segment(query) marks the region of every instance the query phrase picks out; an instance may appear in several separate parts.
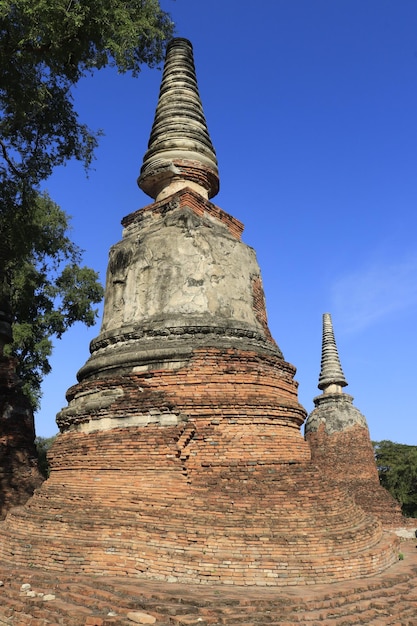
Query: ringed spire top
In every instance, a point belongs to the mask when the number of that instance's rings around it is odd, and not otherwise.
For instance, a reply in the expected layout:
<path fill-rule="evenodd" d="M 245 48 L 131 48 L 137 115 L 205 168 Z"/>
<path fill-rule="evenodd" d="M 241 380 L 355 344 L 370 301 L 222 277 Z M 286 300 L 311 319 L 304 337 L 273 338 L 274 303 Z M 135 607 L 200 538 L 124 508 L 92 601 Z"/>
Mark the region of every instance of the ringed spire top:
<path fill-rule="evenodd" d="M 318 388 L 325 393 L 333 393 L 339 391 L 348 384 L 343 373 L 335 340 L 332 322 L 330 313 L 323 313 L 322 355 L 321 362 L 321 370 L 319 378 Z"/>
<path fill-rule="evenodd" d="M 206 198 L 211 198 L 217 194 L 219 189 L 219 181 L 216 155 L 209 134 L 198 89 L 191 42 L 182 38 L 174 38 L 168 45 L 158 103 L 149 141 L 138 181 L 139 187 L 147 194 L 158 201 L 185 187 L 190 187 Z"/>

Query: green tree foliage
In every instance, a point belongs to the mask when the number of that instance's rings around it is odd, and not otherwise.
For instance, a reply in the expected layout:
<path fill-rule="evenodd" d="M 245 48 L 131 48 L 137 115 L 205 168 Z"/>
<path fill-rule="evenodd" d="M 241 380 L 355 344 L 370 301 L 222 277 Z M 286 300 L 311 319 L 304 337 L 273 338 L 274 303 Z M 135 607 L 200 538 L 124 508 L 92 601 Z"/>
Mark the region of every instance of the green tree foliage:
<path fill-rule="evenodd" d="M 48 370 L 52 336 L 60 337 L 76 320 L 92 325 L 96 314 L 91 305 L 101 300 L 102 292 L 95 272 L 80 265 L 82 252 L 68 237 L 69 218 L 47 195 L 41 193 L 41 187 L 56 167 L 64 164 L 71 159 L 78 159 L 86 168 L 90 166 L 99 135 L 80 122 L 74 108 L 72 89 L 84 75 L 107 66 L 114 66 L 121 72 L 130 71 L 137 76 L 143 63 L 152 66 L 162 61 L 166 40 L 172 35 L 173 25 L 167 13 L 161 10 L 158 0 L 18 0 L 12 1 L 0 0 L 0 310 L 12 313 L 14 322 L 12 351 L 21 359 L 20 372 L 35 405 L 39 394 L 40 381 Z"/>
<path fill-rule="evenodd" d="M 375 456 L 381 484 L 400 502 L 404 514 L 411 517 L 417 517 L 417 446 L 408 445 L 395 443 L 390 441 L 374 442 Z"/>
<path fill-rule="evenodd" d="M 13 345 L 6 347 L 6 352 L 13 353 L 18 357 L 18 373 L 22 379 L 24 391 L 36 408 L 40 395 L 40 386 L 44 375 L 50 371 L 49 358 L 52 352 L 52 336 L 60 338 L 67 329 L 79 320 L 89 326 L 95 323 L 96 312 L 91 305 L 102 300 L 103 290 L 96 273 L 91 269 L 80 265 L 81 251 L 68 237 L 68 216 L 45 194 L 37 194 L 30 213 L 30 223 L 19 223 L 19 215 L 9 218 L 2 228 L 3 233 L 9 228 L 23 231 L 25 242 L 32 241 L 32 250 L 27 249 L 13 268 L 9 290 L 9 301 L 15 320 L 13 327 Z"/>
<path fill-rule="evenodd" d="M 47 478 L 49 477 L 50 469 L 47 454 L 54 441 L 56 436 L 48 438 L 36 437 L 35 442 L 36 447 L 38 456 L 38 464 L 39 470 L 44 477 Z"/>

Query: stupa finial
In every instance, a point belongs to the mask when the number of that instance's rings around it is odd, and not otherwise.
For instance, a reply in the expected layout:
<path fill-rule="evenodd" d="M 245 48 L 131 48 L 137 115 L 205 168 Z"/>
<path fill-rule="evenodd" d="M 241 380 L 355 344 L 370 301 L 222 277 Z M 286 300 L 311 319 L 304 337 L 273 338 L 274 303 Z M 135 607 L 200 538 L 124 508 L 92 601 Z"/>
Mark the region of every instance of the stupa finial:
<path fill-rule="evenodd" d="M 323 320 L 322 352 L 321 365 L 321 369 L 318 386 L 325 393 L 341 392 L 341 388 L 347 386 L 347 382 L 343 373 L 334 336 L 333 327 L 330 313 L 323 313 Z"/>
<path fill-rule="evenodd" d="M 208 131 L 199 94 L 194 64 L 192 44 L 186 39 L 176 37 L 168 45 L 158 104 L 148 146 L 138 180 L 139 187 L 152 198 L 159 200 L 186 186 L 191 187 L 207 199 L 216 195 L 219 189 L 219 181 L 216 155 Z"/>

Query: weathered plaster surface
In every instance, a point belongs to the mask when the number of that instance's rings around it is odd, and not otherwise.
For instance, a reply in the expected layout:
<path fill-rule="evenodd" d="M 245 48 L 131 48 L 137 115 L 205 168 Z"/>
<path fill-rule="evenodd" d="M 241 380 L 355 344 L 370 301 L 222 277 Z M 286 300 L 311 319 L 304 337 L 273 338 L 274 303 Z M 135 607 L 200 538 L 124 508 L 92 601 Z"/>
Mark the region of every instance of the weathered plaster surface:
<path fill-rule="evenodd" d="M 92 376 L 103 376 L 105 372 L 140 371 L 161 367 L 176 368 L 183 366 L 198 346 L 247 349 L 255 348 L 282 357 L 282 354 L 270 335 L 267 325 L 261 275 L 254 250 L 242 242 L 230 225 L 226 215 L 220 219 L 203 210 L 199 215 L 195 203 L 200 211 L 204 206 L 195 194 L 190 197 L 190 205 L 185 198 L 188 194 L 179 192 L 156 211 L 145 210 L 136 214 L 124 230 L 123 239 L 111 249 L 107 274 L 103 320 L 100 334 L 91 344 L 92 356 L 78 374 L 79 380 Z"/>
<path fill-rule="evenodd" d="M 106 332 L 129 325 L 150 324 L 169 326 L 184 325 L 184 320 L 192 324 L 198 320 L 204 324 L 220 325 L 222 321 L 235 326 L 242 323 L 261 331 L 261 327 L 255 316 L 252 301 L 251 276 L 260 274 L 253 249 L 232 237 L 224 226 L 195 215 L 191 210 L 184 208 L 172 212 L 162 218 L 150 218 L 138 232 L 128 233 L 123 241 L 113 247 L 110 253 L 106 290 L 106 299 L 101 332 Z"/>
<path fill-rule="evenodd" d="M 330 435 L 337 432 L 341 432 L 358 425 L 368 430 L 366 419 L 357 408 L 352 405 L 353 397 L 345 393 L 340 394 L 324 394 L 314 399 L 316 407 L 309 416 L 305 425 L 305 433 L 318 431 L 323 423 L 326 434 Z"/>

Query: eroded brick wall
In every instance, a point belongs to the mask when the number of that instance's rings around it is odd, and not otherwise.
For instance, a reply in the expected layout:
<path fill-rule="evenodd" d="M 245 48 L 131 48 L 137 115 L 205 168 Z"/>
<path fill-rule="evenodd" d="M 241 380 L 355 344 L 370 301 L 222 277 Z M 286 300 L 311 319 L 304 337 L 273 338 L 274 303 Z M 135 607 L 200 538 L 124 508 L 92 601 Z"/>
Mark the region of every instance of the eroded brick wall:
<path fill-rule="evenodd" d="M 403 526 L 405 521 L 402 516 L 400 505 L 380 484 L 372 445 L 367 428 L 357 425 L 340 432 L 326 433 L 323 423 L 317 431 L 308 433 L 306 437 L 311 449 L 313 462 L 318 465 L 330 482 L 347 490 L 361 507 L 381 520 L 385 527 Z"/>
<path fill-rule="evenodd" d="M 140 414 L 145 415 L 168 411 L 188 419 L 209 418 L 210 424 L 218 416 L 225 420 L 229 419 L 246 423 L 255 421 L 270 422 L 288 429 L 288 434 L 281 435 L 288 438 L 288 449 L 273 454 L 282 454 L 295 460 L 304 460 L 309 457 L 308 447 L 300 434 L 300 427 L 305 418 L 305 411 L 297 401 L 297 384 L 294 380 L 295 368 L 278 357 L 264 355 L 254 352 L 225 349 L 208 348 L 195 350 L 187 365 L 172 369 L 157 369 L 128 375 L 88 379 L 69 389 L 66 397 L 70 401 L 78 395 L 83 397 L 90 392 L 105 391 L 109 394 L 112 389 L 122 389 L 123 393 L 110 405 L 96 410 L 92 416 L 88 410 L 83 413 L 81 408 L 76 415 L 61 419 L 60 425 L 62 429 L 88 421 L 92 421 L 109 416 L 116 418 Z M 268 448 L 260 448 L 260 455 L 268 454 Z M 297 440 L 296 448 L 292 449 L 292 440 Z"/>
<path fill-rule="evenodd" d="M 185 582 L 262 585 L 288 585 L 334 581 L 370 575 L 384 569 L 397 558 L 397 540 L 384 536 L 380 524 L 361 510 L 345 492 L 323 481 L 323 476 L 310 461 L 310 449 L 299 430 L 305 414 L 297 402 L 294 368 L 278 358 L 233 350 L 208 349 L 196 351 L 188 363 L 177 370 L 163 369 L 105 379 L 85 381 L 71 390 L 68 395 L 85 394 L 94 389 L 108 393 L 112 387 L 124 390 L 112 403 L 87 415 L 80 412 L 58 437 L 50 453 L 52 475 L 26 506 L 11 513 L 3 524 L 0 542 L 0 558 L 18 565 L 31 563 L 56 571 L 135 576 Z M 133 419 L 135 413 L 143 418 L 141 425 L 111 428 L 105 419 Z M 74 428 L 83 428 L 89 419 L 90 427 L 106 425 L 106 429 L 78 433 Z M 178 416 L 178 422 L 170 424 L 163 417 Z"/>
<path fill-rule="evenodd" d="M 31 496 L 36 488 L 40 486 L 43 480 L 38 469 L 33 414 L 29 404 L 21 391 L 20 384 L 15 372 L 16 364 L 15 359 L 7 357 L 0 357 L 0 518 L 4 518 L 11 507 L 24 504 Z"/>
<path fill-rule="evenodd" d="M 324 489 L 323 480 L 311 464 L 264 464 L 241 462 L 220 468 L 209 468 L 196 481 L 185 471 L 178 428 L 152 425 L 141 429 L 131 428 L 92 434 L 68 433 L 60 434 L 52 451 L 53 469 L 51 476 L 26 508 L 15 511 L 5 522 L 0 547 L 0 556 L 16 565 L 28 562 L 59 571 L 118 575 L 143 576 L 171 580 L 233 584 L 283 585 L 338 580 L 366 575 L 382 570 L 396 558 L 396 543 L 381 535 L 380 527 L 340 491 L 332 487 Z M 74 461 L 72 469 L 64 460 L 70 454 Z"/>

